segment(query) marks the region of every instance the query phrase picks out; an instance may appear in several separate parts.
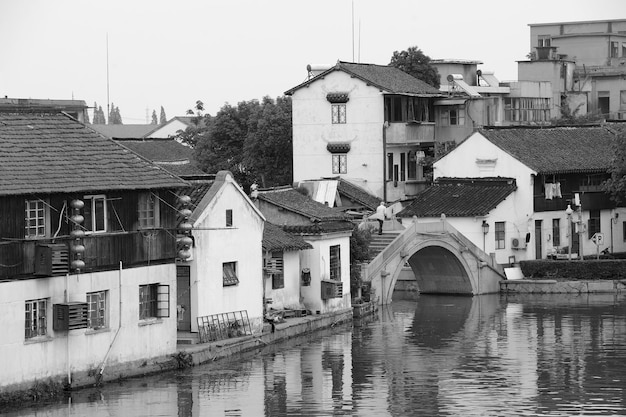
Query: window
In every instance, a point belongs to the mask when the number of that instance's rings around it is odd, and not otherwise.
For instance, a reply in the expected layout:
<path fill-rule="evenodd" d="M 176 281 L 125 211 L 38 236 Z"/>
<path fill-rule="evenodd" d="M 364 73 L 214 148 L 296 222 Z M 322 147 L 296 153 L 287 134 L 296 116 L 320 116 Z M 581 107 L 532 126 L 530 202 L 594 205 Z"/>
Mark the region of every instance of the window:
<path fill-rule="evenodd" d="M 41 200 L 25 200 L 25 235 L 27 238 L 44 237 L 46 236 L 46 209 L 45 202 Z"/>
<path fill-rule="evenodd" d="M 88 315 L 88 323 L 87 327 L 95 330 L 105 328 L 107 327 L 107 291 L 99 291 L 97 292 L 87 293 Z"/>
<path fill-rule="evenodd" d="M 36 300 L 30 300 L 25 302 L 25 338 L 27 339 L 39 336 L 45 336 L 47 333 L 47 306 L 48 302 L 47 299 L 38 299 Z"/>
<path fill-rule="evenodd" d="M 392 96 L 387 96 L 384 103 L 385 109 L 385 121 L 392 123 L 395 122 L 425 122 L 434 121 L 430 119 L 434 113 L 433 110 L 433 103 L 432 99 L 416 97 Z"/>
<path fill-rule="evenodd" d="M 598 91 L 598 102 L 597 107 L 601 114 L 606 115 L 609 113 L 610 109 L 610 92 L 608 91 Z"/>
<path fill-rule="evenodd" d="M 465 114 L 465 110 L 460 107 L 454 107 L 454 106 L 448 109 L 443 109 L 441 113 L 441 126 L 460 126 L 464 125 Z"/>
<path fill-rule="evenodd" d="M 153 284 L 139 285 L 139 316 L 140 320 L 144 320 L 152 318 L 156 318 L 169 317 L 169 312 L 170 308 L 169 303 L 169 285 Z"/>
<path fill-rule="evenodd" d="M 407 163 L 408 179 L 411 180 L 416 180 L 417 178 L 417 169 L 418 159 L 417 155 L 418 151 L 412 151 L 408 152 L 408 165 Z"/>
<path fill-rule="evenodd" d="M 104 195 L 89 195 L 85 196 L 84 217 L 84 227 L 87 232 L 101 233 L 107 231 L 106 223 L 107 215 L 106 199 Z"/>
<path fill-rule="evenodd" d="M 158 195 L 150 192 L 140 194 L 138 205 L 138 219 L 140 228 L 154 228 L 159 226 L 159 206 Z"/>
<path fill-rule="evenodd" d="M 340 245 L 334 245 L 330 247 L 330 279 L 333 280 L 341 281 L 341 268 L 340 249 Z"/>
<path fill-rule="evenodd" d="M 560 219 L 553 219 L 552 222 L 552 243 L 554 247 L 556 247 L 560 246 Z"/>
<path fill-rule="evenodd" d="M 400 154 L 400 181 L 405 181 L 406 179 L 406 155 L 404 152 Z"/>
<path fill-rule="evenodd" d="M 600 221 L 600 210 L 590 210 L 590 217 L 588 221 L 588 238 L 590 239 L 595 233 L 599 233 L 601 232 Z"/>
<path fill-rule="evenodd" d="M 505 222 L 495 222 L 495 249 L 504 249 L 505 247 Z"/>
<path fill-rule="evenodd" d="M 239 282 L 237 275 L 237 262 L 227 262 L 223 264 L 223 286 L 233 286 L 238 284 Z"/>
<path fill-rule="evenodd" d="M 549 35 L 538 35 L 538 47 L 550 47 L 551 45 L 551 36 Z"/>
<path fill-rule="evenodd" d="M 504 99 L 505 120 L 515 122 L 527 122 L 548 121 L 550 118 L 550 98 L 513 98 L 509 97 Z"/>
<path fill-rule="evenodd" d="M 335 174 L 346 174 L 347 172 L 347 154 L 333 154 L 332 157 L 332 173 Z"/>
<path fill-rule="evenodd" d="M 226 213 L 226 227 L 232 227 L 233 225 L 233 213 L 232 209 L 227 209 L 225 215 Z"/>
<path fill-rule="evenodd" d="M 626 242 L 626 221 L 625 221 L 621 224 L 623 224 L 622 228 L 623 236 L 623 241 Z"/>
<path fill-rule="evenodd" d="M 387 179 L 389 180 L 393 180 L 393 171 L 394 157 L 393 153 L 387 153 Z"/>
<path fill-rule="evenodd" d="M 265 266 L 267 273 L 271 274 L 272 280 L 272 289 L 277 289 L 284 288 L 284 271 L 283 256 L 283 252 L 279 251 L 271 252 L 271 258 L 265 260 L 266 264 Z"/>
<path fill-rule="evenodd" d="M 619 55 L 619 42 L 612 41 L 611 43 L 610 41 L 610 57 L 613 58 L 617 58 Z"/>
<path fill-rule="evenodd" d="M 331 106 L 332 120 L 332 124 L 345 124 L 346 122 L 346 106 L 345 102 L 340 104 L 332 104 Z"/>

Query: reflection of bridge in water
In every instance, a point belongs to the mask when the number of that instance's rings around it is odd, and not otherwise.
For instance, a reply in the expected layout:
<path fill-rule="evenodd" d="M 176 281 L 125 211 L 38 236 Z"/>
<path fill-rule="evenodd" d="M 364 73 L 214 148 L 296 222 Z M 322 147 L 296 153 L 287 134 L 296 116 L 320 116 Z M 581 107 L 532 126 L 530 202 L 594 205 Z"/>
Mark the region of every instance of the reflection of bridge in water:
<path fill-rule="evenodd" d="M 475 295 L 499 292 L 499 283 L 504 277 L 503 269 L 495 263 L 495 259 L 485 253 L 443 219 L 439 222 L 425 223 L 415 223 L 403 231 L 368 264 L 363 267 L 362 272 L 363 281 L 370 282 L 373 290 L 382 305 L 391 302 L 392 293 L 399 275 L 405 264 L 409 265 L 415 276 L 420 293 L 429 294 L 437 293 L 442 294 Z"/>

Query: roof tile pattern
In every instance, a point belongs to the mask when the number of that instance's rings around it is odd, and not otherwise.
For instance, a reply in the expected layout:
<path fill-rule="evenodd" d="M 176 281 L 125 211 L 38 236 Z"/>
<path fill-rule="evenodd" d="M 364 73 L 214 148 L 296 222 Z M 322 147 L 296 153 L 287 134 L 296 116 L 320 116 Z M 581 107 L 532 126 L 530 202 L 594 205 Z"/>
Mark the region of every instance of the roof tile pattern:
<path fill-rule="evenodd" d="M 63 115 L 9 114 L 0 114 L 0 195 L 44 194 L 116 190 L 141 190 L 159 188 L 178 188 L 186 186 L 186 182 L 153 164 L 134 153 L 68 117 Z"/>
<path fill-rule="evenodd" d="M 312 249 L 312 245 L 299 236 L 294 235 L 285 231 L 281 227 L 265 221 L 263 237 L 263 249 L 267 251 L 276 251 L 280 250 L 285 251 L 295 251 L 299 250 Z"/>
<path fill-rule="evenodd" d="M 118 140 L 119 143 L 176 175 L 181 176 L 202 176 L 207 175 L 193 163 L 193 149 L 178 142 L 173 139 L 147 139 L 145 140 Z"/>
<path fill-rule="evenodd" d="M 606 127 L 555 127 L 553 128 L 530 128 L 480 129 L 480 133 L 491 142 L 532 169 L 543 174 L 595 172 L 606 172 L 610 166 L 612 154 L 611 145 L 615 135 Z"/>
<path fill-rule="evenodd" d="M 430 187 L 418 194 L 410 204 L 397 214 L 397 217 L 438 217 L 444 214 L 449 217 L 462 217 L 485 216 L 517 188 L 514 178 L 496 178 L 440 178 Z"/>
<path fill-rule="evenodd" d="M 380 203 L 380 199 L 359 186 L 339 177 L 338 192 L 343 195 L 352 200 L 362 205 L 366 208 L 370 210 L 375 210 Z"/>
<path fill-rule="evenodd" d="M 262 191 L 258 193 L 258 198 L 279 207 L 289 210 L 293 212 L 317 221 L 350 221 L 350 217 L 342 212 L 315 201 L 292 188 L 287 188 L 268 191 Z"/>

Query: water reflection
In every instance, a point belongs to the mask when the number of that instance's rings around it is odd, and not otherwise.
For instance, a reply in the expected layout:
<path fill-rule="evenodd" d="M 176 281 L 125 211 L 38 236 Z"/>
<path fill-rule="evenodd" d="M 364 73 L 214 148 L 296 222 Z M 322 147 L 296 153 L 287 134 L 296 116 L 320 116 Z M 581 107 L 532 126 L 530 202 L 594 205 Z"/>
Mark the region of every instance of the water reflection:
<path fill-rule="evenodd" d="M 295 339 L 280 347 L 268 346 L 262 351 L 224 362 L 108 385 L 98 390 L 88 389 L 74 392 L 69 403 L 7 413 L 11 416 L 41 415 L 52 416 L 279 416 L 404 416 L 408 415 L 451 416 L 626 415 L 626 304 L 625 295 L 567 295 L 502 297 L 498 295 L 473 297 L 423 296 L 406 299 L 396 296 L 392 305 L 381 309 L 377 315 L 369 320 Z"/>

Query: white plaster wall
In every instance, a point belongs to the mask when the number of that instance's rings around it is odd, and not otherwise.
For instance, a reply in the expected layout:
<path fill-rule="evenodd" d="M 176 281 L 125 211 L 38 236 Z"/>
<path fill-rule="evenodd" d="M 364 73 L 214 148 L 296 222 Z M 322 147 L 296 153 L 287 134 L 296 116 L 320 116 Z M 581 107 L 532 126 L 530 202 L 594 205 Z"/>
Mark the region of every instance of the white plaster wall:
<path fill-rule="evenodd" d="M 161 127 L 157 130 L 153 131 L 147 138 L 166 138 L 174 136 L 177 134 L 178 130 L 184 130 L 189 126 L 177 119 L 173 119 Z"/>
<path fill-rule="evenodd" d="M 350 234 L 340 233 L 336 234 L 320 236 L 306 236 L 305 239 L 313 246 L 312 250 L 300 251 L 301 268 L 310 268 L 311 272 L 311 285 L 306 287 L 302 287 L 301 290 L 304 306 L 314 314 L 320 312 L 321 314 L 351 307 L 350 286 L 350 238 Z M 341 272 L 343 287 L 343 297 L 324 300 L 321 299 L 321 279 L 327 280 L 330 279 L 330 246 L 340 245 L 341 267 Z"/>
<path fill-rule="evenodd" d="M 299 307 L 300 303 L 300 270 L 301 272 L 299 251 L 289 251 L 283 253 L 284 281 L 284 288 L 278 289 L 272 289 L 272 278 L 269 274 L 265 279 L 265 293 L 267 298 L 271 298 L 273 302 L 267 307 L 275 309 L 290 309 Z"/>
<path fill-rule="evenodd" d="M 0 318 L 2 316 L 0 346 L 0 387 L 53 377 L 77 371 L 85 371 L 100 367 L 119 327 L 119 334 L 112 346 L 107 365 L 173 354 L 176 349 L 176 276 L 174 263 L 127 269 L 120 271 L 111 271 L 73 275 L 67 277 L 51 277 L 0 283 Z M 78 329 L 67 332 L 53 330 L 53 304 L 65 302 L 64 294 L 67 289 L 68 301 L 86 302 L 86 293 L 108 290 L 108 328 L 101 330 Z M 170 286 L 170 318 L 139 321 L 139 285 L 152 283 L 166 284 Z M 48 297 L 48 336 L 25 340 L 25 301 Z M 120 324 L 120 277 L 121 281 L 121 329 Z"/>
<path fill-rule="evenodd" d="M 192 331 L 197 332 L 197 317 L 242 310 L 246 310 L 254 329 L 261 329 L 263 311 L 262 240 L 264 223 L 258 213 L 232 182 L 227 182 L 213 198 L 201 217 L 194 224 L 193 234 L 195 239 L 194 258 L 191 264 L 191 286 L 192 306 L 196 303 L 197 309 L 192 307 Z M 237 262 L 238 285 L 223 287 L 223 266 L 224 262 Z M 233 226 L 226 228 L 226 209 L 233 209 Z"/>
<path fill-rule="evenodd" d="M 340 71 L 334 71 L 324 78 L 294 92 L 292 99 L 293 141 L 293 180 L 298 181 L 338 175 L 332 173 L 332 154 L 325 148 L 329 142 L 350 142 L 351 148 L 347 155 L 347 173 L 339 176 L 365 182 L 366 189 L 377 195 L 383 195 L 383 131 L 384 115 L 384 102 L 382 93 L 376 88 L 368 86 L 360 80 Z M 349 100 L 346 106 L 346 124 L 332 124 L 331 115 L 331 103 L 327 101 L 326 96 L 328 92 L 349 92 Z"/>

